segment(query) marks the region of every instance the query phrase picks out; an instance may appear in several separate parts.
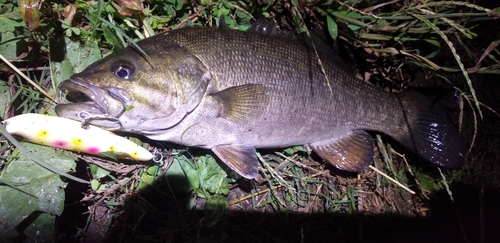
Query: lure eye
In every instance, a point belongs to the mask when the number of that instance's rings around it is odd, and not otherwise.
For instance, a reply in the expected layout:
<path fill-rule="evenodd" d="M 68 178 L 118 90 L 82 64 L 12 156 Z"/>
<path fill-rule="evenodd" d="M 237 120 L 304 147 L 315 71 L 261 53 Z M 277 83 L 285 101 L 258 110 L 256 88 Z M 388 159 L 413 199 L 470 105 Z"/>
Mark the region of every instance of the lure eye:
<path fill-rule="evenodd" d="M 133 69 L 131 65 L 121 63 L 114 66 L 113 66 L 111 70 L 113 74 L 119 78 L 123 79 L 128 80 L 133 77 L 133 76 L 135 73 L 134 67 Z"/>

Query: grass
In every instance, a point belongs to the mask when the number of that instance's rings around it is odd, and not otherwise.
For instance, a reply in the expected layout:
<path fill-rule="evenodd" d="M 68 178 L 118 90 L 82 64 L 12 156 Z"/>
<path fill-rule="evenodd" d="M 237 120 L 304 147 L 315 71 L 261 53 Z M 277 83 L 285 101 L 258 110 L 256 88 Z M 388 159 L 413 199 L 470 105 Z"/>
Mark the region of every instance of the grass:
<path fill-rule="evenodd" d="M 261 177 L 254 181 L 236 181 L 229 171 L 219 167 L 213 158 L 204 151 L 151 141 L 137 141 L 156 151 L 161 158 L 154 164 L 126 164 L 92 156 L 78 155 L 76 175 L 93 183 L 90 185 L 67 182 L 65 211 L 53 222 L 64 241 L 93 237 L 97 240 L 117 236 L 120 243 L 139 239 L 144 242 L 241 240 L 264 241 L 271 239 L 281 241 L 298 241 L 323 238 L 351 241 L 372 235 L 366 222 L 373 221 L 388 225 L 399 220 L 416 220 L 433 214 L 432 204 L 441 190 L 446 192 L 446 200 L 454 201 L 453 184 L 474 180 L 480 186 L 493 177 L 489 183 L 499 183 L 498 177 L 488 171 L 495 166 L 482 163 L 491 153 L 492 148 L 480 141 L 471 152 L 471 161 L 466 168 L 457 172 L 440 171 L 417 163 L 414 158 L 401 155 L 377 135 L 374 165 L 359 175 L 343 172 L 323 163 L 300 147 L 269 151 L 260 151 Z M 178 1 L 147 1 L 136 6 L 135 10 L 125 8 L 130 1 L 104 2 L 46 3 L 39 9 L 30 9 L 42 17 L 38 19 L 25 15 L 23 29 L 37 44 L 36 58 L 15 60 L 10 53 L 9 69 L 28 80 L 15 66 L 37 68 L 49 65 L 52 71 L 52 84 L 18 81 L 19 85 L 7 80 L 14 80 L 14 72 L 6 72 L 1 77 L 7 88 L 14 91 L 1 112 L 8 115 L 31 112 L 53 112 L 57 84 L 86 65 L 77 60 L 67 63 L 56 55 L 54 37 L 64 35 L 66 45 L 73 43 L 94 48 L 94 52 L 106 54 L 127 44 L 165 30 L 194 25 L 220 25 L 221 15 L 229 27 L 245 30 L 255 18 L 271 17 L 282 30 L 308 31 L 312 28 L 328 28 L 328 33 L 338 41 L 340 50 L 360 63 L 359 70 L 367 80 L 392 91 L 398 91 L 410 86 L 426 85 L 410 78 L 416 74 L 431 74 L 435 82 L 453 84 L 456 88 L 467 92 L 463 94 L 470 108 L 464 108 L 464 131 L 483 138 L 478 123 L 498 107 L 480 109 L 481 103 L 470 75 L 483 73 L 498 74 L 498 40 L 492 39 L 480 49 L 475 48 L 473 40 L 481 35 L 472 27 L 479 26 L 498 11 L 467 2 L 438 1 L 404 5 L 397 1 L 345 2 L 335 1 L 292 1 L 289 5 L 282 2 L 226 1 L 212 1 L 186 2 Z M 17 150 L 6 140 L 0 142 L 3 175 L 9 163 L 16 160 Z M 12 13 L 22 13 L 14 0 L 3 5 Z M 4 15 L 18 29 L 22 19 L 15 15 Z M 63 20 L 51 21 L 66 13 L 68 7 L 76 11 Z M 40 72 L 28 72 L 33 77 Z M 287 235 L 285 229 L 294 229 Z M 9 186 L 16 186 L 5 180 Z"/>

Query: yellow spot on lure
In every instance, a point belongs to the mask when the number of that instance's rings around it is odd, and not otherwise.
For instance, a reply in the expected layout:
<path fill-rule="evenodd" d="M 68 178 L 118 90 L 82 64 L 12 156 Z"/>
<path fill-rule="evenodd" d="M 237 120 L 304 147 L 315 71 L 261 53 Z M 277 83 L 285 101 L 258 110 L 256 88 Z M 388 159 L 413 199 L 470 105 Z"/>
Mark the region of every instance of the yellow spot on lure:
<path fill-rule="evenodd" d="M 8 119 L 2 122 L 8 132 L 12 134 L 19 135 L 34 143 L 75 151 L 93 154 L 109 152 L 116 154 L 119 158 L 123 158 L 144 161 L 152 160 L 153 156 L 149 151 L 127 139 L 119 136 L 113 133 L 91 125 L 85 130 L 80 122 L 60 117 L 30 113 L 16 116 Z"/>

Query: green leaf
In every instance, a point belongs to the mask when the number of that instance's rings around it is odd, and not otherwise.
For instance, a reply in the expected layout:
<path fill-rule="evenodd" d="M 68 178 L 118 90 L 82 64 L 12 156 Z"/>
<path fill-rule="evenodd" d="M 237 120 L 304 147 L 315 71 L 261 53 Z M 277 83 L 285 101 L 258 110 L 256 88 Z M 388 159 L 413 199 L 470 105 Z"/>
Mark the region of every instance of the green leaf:
<path fill-rule="evenodd" d="M 361 27 L 357 25 L 351 24 L 346 25 L 348 26 L 348 28 L 355 32 L 361 29 Z"/>
<path fill-rule="evenodd" d="M 2 116 L 4 115 L 6 110 L 10 105 L 12 101 L 10 95 L 8 91 L 9 89 L 7 82 L 2 81 L 4 80 L 0 80 L 0 119 L 4 119 L 6 118 Z"/>
<path fill-rule="evenodd" d="M 0 5 L 0 15 L 5 15 L 7 13 L 12 13 L 14 5 L 10 3 L 6 3 L 6 0 L 1 0 L 0 3 L 3 3 L 1 4 Z M 19 11 L 17 11 L 15 12 L 20 16 L 15 19 L 21 19 L 21 16 Z M 18 8 L 17 8 L 18 10 L 20 9 Z"/>
<path fill-rule="evenodd" d="M 91 175 L 93 179 L 99 179 L 104 177 L 110 174 L 110 171 L 107 170 L 102 168 L 97 165 L 93 164 L 89 164 L 90 172 L 91 170 Z"/>
<path fill-rule="evenodd" d="M 109 29 L 110 28 L 105 25 L 102 25 L 103 32 L 106 40 L 113 48 L 112 49 L 113 52 L 124 48 L 124 44 L 123 44 L 121 39 L 119 38 L 118 38 L 117 34 Z"/>
<path fill-rule="evenodd" d="M 51 50 L 50 55 L 50 65 L 52 76 L 52 80 L 55 87 L 75 73 L 81 72 L 88 66 L 94 62 L 103 59 L 100 50 L 95 42 L 89 42 L 83 46 L 78 42 L 73 42 L 67 37 L 60 40 L 50 40 L 50 46 Z"/>
<path fill-rule="evenodd" d="M 421 188 L 428 191 L 433 192 L 440 190 L 443 187 L 439 184 L 439 180 L 438 180 L 427 174 L 426 173 L 419 170 L 415 170 L 415 176 L 418 180 Z"/>
<path fill-rule="evenodd" d="M 183 5 L 183 0 L 175 0 L 175 9 L 178 11 L 182 9 Z"/>
<path fill-rule="evenodd" d="M 109 27 L 113 29 L 118 33 L 121 35 L 131 43 L 131 47 L 135 49 L 137 51 L 149 62 L 150 62 L 150 58 L 149 57 L 141 47 L 137 45 L 137 43 L 127 35 L 122 30 L 112 23 L 101 17 L 99 17 L 99 21 L 100 20 Z"/>
<path fill-rule="evenodd" d="M 30 222 L 26 219 L 34 218 L 34 221 L 29 224 L 21 224 L 25 227 L 18 227 L 17 231 L 22 230 L 24 234 L 27 238 L 32 240 L 31 242 L 46 242 L 50 239 L 54 238 L 56 232 L 54 227 L 54 223 L 56 219 L 56 215 L 45 213 L 38 212 L 34 212 L 24 220 Z M 55 238 L 54 241 L 58 241 Z"/>
<path fill-rule="evenodd" d="M 435 39 L 429 39 L 427 38 L 423 40 L 439 48 L 441 48 L 441 44 L 439 40 Z"/>
<path fill-rule="evenodd" d="M 91 64 L 98 60 L 102 59 L 101 52 L 96 42 L 90 42 L 86 43 L 82 46 L 79 42 L 74 42 L 67 38 L 65 38 L 67 54 L 66 55 L 71 64 L 73 65 L 75 73 L 78 73 L 82 71 Z"/>
<path fill-rule="evenodd" d="M 196 168 L 188 158 L 184 156 L 181 156 L 178 160 L 183 172 L 186 177 L 188 181 L 190 186 L 194 189 L 200 188 L 199 177 Z"/>
<path fill-rule="evenodd" d="M 54 175 L 54 173 L 40 166 L 34 162 L 24 153 L 19 153 L 19 158 L 14 160 L 8 164 L 0 178 L 11 181 L 15 183 L 21 183 L 30 182 L 33 178 L 37 178 Z M 39 158 L 58 170 L 65 171 L 74 171 L 75 167 L 74 161 L 78 158 L 73 153 L 67 151 L 30 143 L 23 143 L 24 146 Z"/>
<path fill-rule="evenodd" d="M 204 221 L 206 222 L 206 227 L 211 227 L 221 220 L 228 210 L 229 208 L 229 203 L 226 197 L 221 195 L 217 194 L 207 200 L 204 207 L 205 211 Z"/>
<path fill-rule="evenodd" d="M 156 178 L 157 177 L 144 173 L 141 176 L 141 180 L 143 180 L 138 183 L 137 189 L 143 191 L 150 188 L 150 184 L 151 186 L 154 182 Z"/>
<path fill-rule="evenodd" d="M 147 174 L 155 176 L 153 175 L 156 175 L 159 169 L 159 166 L 158 165 L 154 165 L 149 167 L 148 167 L 146 171 Z"/>
<path fill-rule="evenodd" d="M 330 36 L 334 39 L 332 40 L 336 40 L 338 36 L 338 27 L 336 22 L 329 16 L 327 16 L 327 25 Z"/>
<path fill-rule="evenodd" d="M 199 188 L 199 184 L 198 177 L 196 170 L 191 166 L 186 156 L 182 155 L 175 156 L 171 166 L 166 172 L 165 177 L 168 181 L 170 185 L 177 185 L 171 189 L 173 189 L 178 192 L 191 192 L 194 188 Z"/>
<path fill-rule="evenodd" d="M 91 187 L 93 191 L 97 191 L 100 188 L 101 184 L 98 180 L 94 179 L 92 180 L 91 181 Z"/>
<path fill-rule="evenodd" d="M 55 233 L 53 227 L 55 216 L 59 216 L 62 212 L 64 208 L 64 202 L 65 196 L 64 189 L 68 183 L 62 181 L 60 175 L 54 173 L 42 167 L 33 161 L 23 153 L 19 153 L 19 157 L 12 160 L 4 169 L 0 178 L 3 181 L 9 181 L 9 184 L 15 185 L 17 189 L 11 187 L 6 185 L 0 185 L 0 223 L 0 239 L 15 237 L 22 234 L 31 240 L 35 240 L 39 237 L 45 237 L 42 239 L 47 240 L 49 236 Z M 35 144 L 25 143 L 24 146 L 37 155 L 48 164 L 60 170 L 69 172 L 75 170 L 75 164 L 76 156 L 69 152 Z"/>
<path fill-rule="evenodd" d="M 135 107 L 132 105 L 126 105 L 125 107 L 125 111 L 129 111 L 133 109 Z"/>
<path fill-rule="evenodd" d="M 202 156 L 199 158 L 198 169 L 201 187 L 212 194 L 219 193 L 223 193 L 221 194 L 227 195 L 229 191 L 228 185 L 227 176 L 226 172 L 222 169 L 213 157 L 209 155 L 205 156 Z"/>
<path fill-rule="evenodd" d="M 77 35 L 80 35 L 80 28 L 76 27 L 74 27 L 70 29 Z"/>
<path fill-rule="evenodd" d="M 292 146 L 294 147 L 290 147 L 283 150 L 284 153 L 288 155 L 292 155 L 298 152 L 307 152 L 307 150 L 302 146 Z"/>
<path fill-rule="evenodd" d="M 0 32 L 2 32 L 2 34 L 6 32 L 14 32 L 16 27 L 20 27 L 25 26 L 25 24 L 22 20 L 22 18 L 17 19 L 13 19 L 9 18 L 12 16 L 7 16 L 6 14 L 2 14 L 1 16 L 0 14 Z M 2 42 L 4 42 L 4 38 L 2 35 Z M 19 12 L 19 17 L 21 17 L 20 14 Z"/>
<path fill-rule="evenodd" d="M 13 32 L 9 32 L 5 31 L 7 32 L 0 32 L 1 33 L 0 38 L 0 54 L 2 54 L 5 58 L 10 59 L 14 59 L 16 58 L 23 53 L 27 53 L 28 51 L 28 46 L 29 38 L 30 37 L 19 34 L 14 34 Z"/>

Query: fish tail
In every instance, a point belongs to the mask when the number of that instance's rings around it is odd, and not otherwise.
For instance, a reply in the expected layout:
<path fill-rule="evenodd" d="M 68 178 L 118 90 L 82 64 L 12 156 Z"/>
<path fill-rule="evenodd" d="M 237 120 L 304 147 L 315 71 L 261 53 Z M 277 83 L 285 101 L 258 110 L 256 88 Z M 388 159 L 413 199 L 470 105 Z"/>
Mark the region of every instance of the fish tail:
<path fill-rule="evenodd" d="M 440 97 L 435 96 L 427 96 L 417 92 L 409 90 L 398 94 L 399 101 L 402 106 L 407 130 L 406 134 L 394 137 L 398 140 L 405 146 L 421 157 L 438 166 L 448 169 L 459 169 L 465 164 L 468 147 L 464 137 L 457 124 L 458 116 L 460 111 L 459 107 L 460 97 L 457 91 L 449 91 Z"/>

